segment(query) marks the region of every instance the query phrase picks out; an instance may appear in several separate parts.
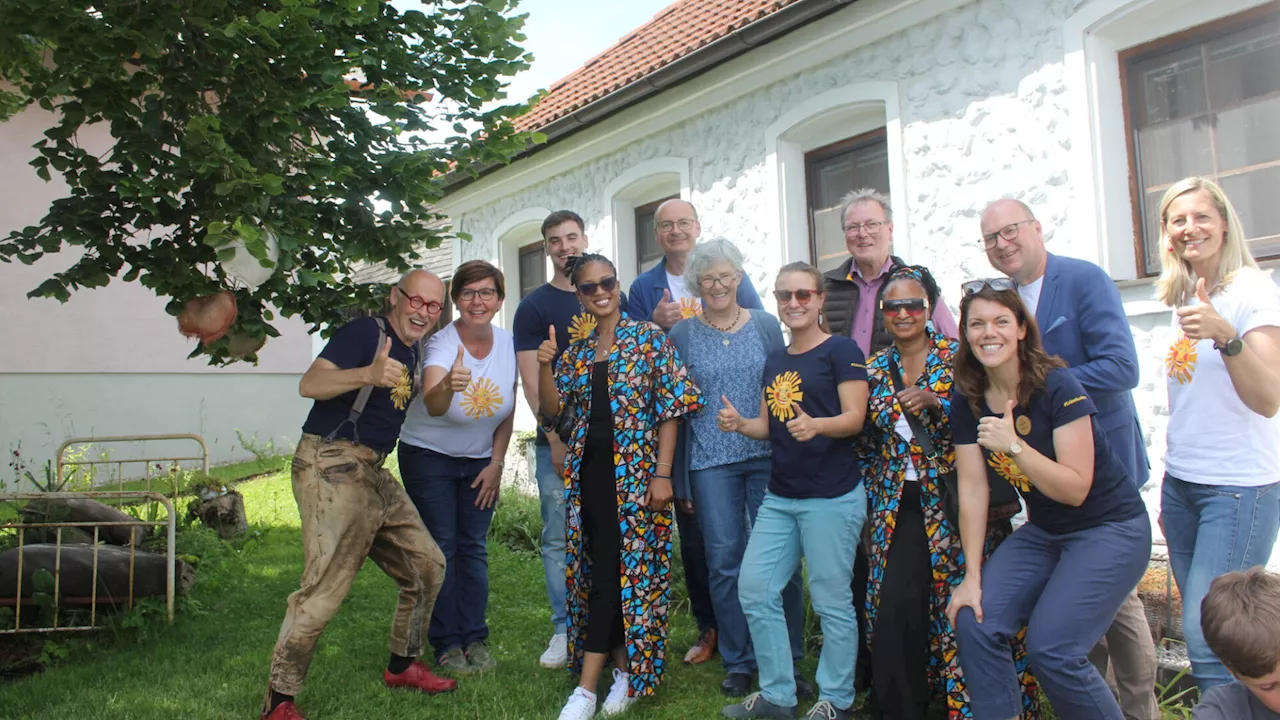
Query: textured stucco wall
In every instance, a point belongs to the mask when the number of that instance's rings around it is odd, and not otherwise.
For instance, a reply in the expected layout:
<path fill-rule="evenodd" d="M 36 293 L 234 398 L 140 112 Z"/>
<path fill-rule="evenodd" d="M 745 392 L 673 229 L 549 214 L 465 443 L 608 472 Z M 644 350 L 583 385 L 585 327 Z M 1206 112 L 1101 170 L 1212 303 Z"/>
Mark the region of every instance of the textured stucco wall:
<path fill-rule="evenodd" d="M 771 208 L 780 192 L 766 162 L 766 130 L 789 109 L 826 91 L 860 82 L 891 81 L 898 83 L 906 187 L 893 189 L 907 209 L 895 218 L 898 225 L 909 224 L 912 249 L 909 260 L 931 266 L 954 310 L 960 281 L 993 274 L 979 243 L 978 216 L 986 201 L 1009 194 L 1029 203 L 1043 224 L 1051 252 L 1097 261 L 1103 254 L 1094 236 L 1079 229 L 1093 226 L 1078 215 L 1079 193 L 1072 181 L 1073 154 L 1090 151 L 1073 145 L 1070 128 L 1074 113 L 1088 112 L 1068 102 L 1068 85 L 1064 77 L 1063 25 L 1083 0 L 977 0 L 797 75 L 749 93 L 679 125 L 618 147 L 614 152 L 455 218 L 477 241 L 460 245 L 461 259 L 499 257 L 494 232 L 503 220 L 527 207 L 573 208 L 585 217 L 595 250 L 605 251 L 607 207 L 600 190 L 629 168 L 657 156 L 689 158 L 691 198 L 701 214 L 705 235 L 722 235 L 737 242 L 746 255 L 749 274 L 759 287 L 771 283 L 782 240 Z M 1143 493 L 1153 511 L 1158 505 L 1167 408 L 1163 361 L 1169 340 L 1170 314 L 1153 307 L 1150 282 L 1137 282 L 1121 288 L 1142 363 L 1142 379 L 1135 396 L 1149 442 L 1154 478 Z"/>

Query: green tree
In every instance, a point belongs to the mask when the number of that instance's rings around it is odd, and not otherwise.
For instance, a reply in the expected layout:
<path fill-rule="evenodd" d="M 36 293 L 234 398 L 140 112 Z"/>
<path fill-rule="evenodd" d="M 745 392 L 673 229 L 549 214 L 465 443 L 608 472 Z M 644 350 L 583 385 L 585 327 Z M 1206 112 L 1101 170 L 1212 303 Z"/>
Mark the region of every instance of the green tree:
<path fill-rule="evenodd" d="M 256 339 L 277 335 L 270 307 L 318 326 L 339 323 L 342 308 L 379 305 L 376 289 L 348 280 L 353 263 L 383 260 L 402 272 L 442 238 L 433 204 L 442 197 L 444 175 L 508 161 L 537 137 L 515 131 L 511 121 L 526 105 L 501 104 L 503 79 L 527 67 L 530 57 L 519 46 L 524 15 L 512 15 L 516 0 L 439 0 L 407 12 L 376 0 L 3 0 L 0 51 L 0 100 L 0 121 L 33 103 L 56 114 L 31 164 L 45 181 L 58 172 L 71 188 L 38 224 L 0 238 L 0 260 L 30 262 L 70 248 L 82 253 L 78 261 L 28 294 L 67 300 L 74 290 L 105 286 L 114 278 L 141 283 L 169 301 L 167 310 L 176 316 L 188 300 L 232 288 L 239 307 L 233 334 Z M 255 289 L 237 282 L 221 267 L 234 253 L 238 242 L 274 274 Z M 100 155 L 81 147 L 78 133 L 97 123 L 109 128 L 112 145 Z M 219 364 L 232 361 L 225 337 L 193 351 Z M 268 237 L 275 237 L 279 258 L 272 264 Z"/>

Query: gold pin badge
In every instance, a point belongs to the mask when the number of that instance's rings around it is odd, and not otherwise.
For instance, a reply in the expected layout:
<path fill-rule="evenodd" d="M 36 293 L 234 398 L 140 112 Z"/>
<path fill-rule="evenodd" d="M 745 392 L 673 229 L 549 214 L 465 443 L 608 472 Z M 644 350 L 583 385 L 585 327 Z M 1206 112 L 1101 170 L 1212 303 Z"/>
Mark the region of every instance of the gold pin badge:
<path fill-rule="evenodd" d="M 1023 436 L 1028 436 L 1032 429 L 1032 424 L 1028 416 L 1024 415 L 1016 418 L 1015 426 L 1018 433 Z"/>

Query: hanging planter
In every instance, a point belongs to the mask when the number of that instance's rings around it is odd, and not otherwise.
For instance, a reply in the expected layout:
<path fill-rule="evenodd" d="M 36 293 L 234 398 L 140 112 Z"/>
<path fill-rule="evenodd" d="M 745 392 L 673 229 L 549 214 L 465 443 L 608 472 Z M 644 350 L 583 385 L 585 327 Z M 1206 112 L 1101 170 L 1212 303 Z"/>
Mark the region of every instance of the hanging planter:
<path fill-rule="evenodd" d="M 191 299 L 185 304 L 181 313 L 177 316 L 178 326 L 184 336 L 199 338 L 202 343 L 207 345 L 223 337 L 235 321 L 237 314 L 237 307 L 234 293 L 225 290 L 213 295 Z"/>
<path fill-rule="evenodd" d="M 231 333 L 227 339 L 227 351 L 230 356 L 237 358 L 244 358 L 255 353 L 265 345 L 266 339 L 265 334 L 261 337 L 257 338 L 244 334 L 238 333 Z"/>
<path fill-rule="evenodd" d="M 277 237 L 269 231 L 255 231 L 251 233 L 242 232 L 241 236 L 219 250 L 219 263 L 226 274 L 244 284 L 250 290 L 255 289 L 265 282 L 274 274 L 279 258 L 279 247 Z"/>

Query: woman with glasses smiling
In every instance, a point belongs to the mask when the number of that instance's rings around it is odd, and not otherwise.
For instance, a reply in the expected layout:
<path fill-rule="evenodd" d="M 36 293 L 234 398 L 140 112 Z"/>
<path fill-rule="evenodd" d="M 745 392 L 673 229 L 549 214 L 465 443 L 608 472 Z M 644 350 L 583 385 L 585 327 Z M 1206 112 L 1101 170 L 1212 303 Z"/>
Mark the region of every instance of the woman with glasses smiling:
<path fill-rule="evenodd" d="M 712 602 L 718 627 L 718 645 L 726 676 L 720 687 L 726 696 L 739 697 L 749 694 L 756 663 L 749 630 L 738 599 L 738 573 L 751 528 L 765 494 L 770 474 L 770 447 L 768 442 L 719 432 L 715 410 L 703 408 L 681 422 L 680 442 L 675 463 L 675 495 L 688 512 L 696 512 L 705 544 Z M 688 292 L 702 301 L 700 314 L 677 323 L 668 335 L 695 382 L 708 398 L 725 397 L 740 408 L 759 408 L 762 387 L 743 378 L 761 378 L 766 357 L 785 346 L 777 318 L 762 309 L 743 309 L 736 296 L 744 275 L 740 250 L 728 240 L 715 239 L 699 243 L 688 257 L 684 279 Z M 802 657 L 802 585 L 798 571 L 783 594 L 794 661 Z"/>
<path fill-rule="evenodd" d="M 492 670 L 497 664 L 485 645 L 489 632 L 485 617 L 489 589 L 486 539 L 498 497 L 505 456 L 513 428 L 516 375 L 513 335 L 491 323 L 505 297 L 502 271 L 480 259 L 460 264 L 453 276 L 449 293 L 460 318 L 433 335 L 425 346 L 422 401 L 412 403 L 401 431 L 398 455 L 402 480 L 426 527 L 441 548 L 446 560 L 445 578 L 429 622 L 428 638 L 442 670 L 458 673 Z"/>
<path fill-rule="evenodd" d="M 540 408 L 545 430 L 568 432 L 566 461 L 568 644 L 571 668 L 580 673 L 579 684 L 562 709 L 560 720 L 585 720 L 597 714 L 596 684 L 607 660 L 614 661 L 613 682 L 600 712 L 606 717 L 624 712 L 639 696 L 653 694 L 664 673 L 670 590 L 672 468 L 676 444 L 677 418 L 701 408 L 701 396 L 664 333 L 653 323 L 633 320 L 619 309 L 619 286 L 613 262 L 600 255 L 587 254 L 566 265 L 581 302 L 596 324 L 560 355 L 553 326 L 538 351 Z"/>

